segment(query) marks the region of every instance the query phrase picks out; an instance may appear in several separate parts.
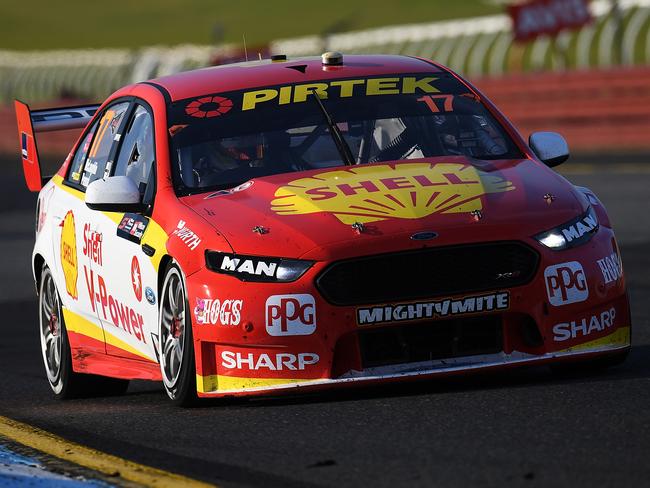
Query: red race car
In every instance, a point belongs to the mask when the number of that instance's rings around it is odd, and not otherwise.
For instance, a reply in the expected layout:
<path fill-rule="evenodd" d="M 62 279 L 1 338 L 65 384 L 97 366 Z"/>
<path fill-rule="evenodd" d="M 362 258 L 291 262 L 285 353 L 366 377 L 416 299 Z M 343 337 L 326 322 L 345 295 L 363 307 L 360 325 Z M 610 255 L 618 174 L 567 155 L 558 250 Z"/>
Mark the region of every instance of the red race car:
<path fill-rule="evenodd" d="M 39 193 L 33 267 L 39 297 L 41 346 L 48 380 L 57 397 L 124 392 L 130 379 L 162 380 L 170 398 L 181 405 L 200 397 L 249 395 L 411 379 L 537 363 L 609 365 L 623 361 L 630 347 L 630 314 L 619 250 L 605 208 L 590 190 L 574 186 L 551 169 L 570 156 L 564 138 L 554 133 L 533 133 L 527 143 L 479 90 L 446 68 L 428 60 L 397 56 L 346 56 L 328 52 L 321 58 L 263 61 L 197 70 L 132 85 L 115 92 L 102 105 L 34 111 L 16 101 L 24 171 L 28 187 Z M 34 132 L 86 127 L 59 171 L 50 178 L 42 178 Z"/>

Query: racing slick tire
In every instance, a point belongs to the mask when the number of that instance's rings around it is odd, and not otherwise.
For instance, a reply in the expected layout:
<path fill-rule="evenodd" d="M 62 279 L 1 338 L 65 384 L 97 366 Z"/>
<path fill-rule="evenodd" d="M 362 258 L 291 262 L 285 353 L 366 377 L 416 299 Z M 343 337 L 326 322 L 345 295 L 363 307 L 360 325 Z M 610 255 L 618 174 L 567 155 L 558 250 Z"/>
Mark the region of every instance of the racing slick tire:
<path fill-rule="evenodd" d="M 580 375 L 598 372 L 621 364 L 627 359 L 630 349 L 587 360 L 581 360 L 559 363 L 550 365 L 551 371 L 555 374 L 562 376 Z"/>
<path fill-rule="evenodd" d="M 50 269 L 45 265 L 42 270 L 39 289 L 39 327 L 42 355 L 49 384 L 57 398 L 64 399 L 87 396 L 107 396 L 123 394 L 128 387 L 130 381 L 121 379 L 105 377 L 74 372 L 72 367 L 71 354 L 67 331 L 62 311 L 60 297 Z"/>
<path fill-rule="evenodd" d="M 196 383 L 196 371 L 190 311 L 183 275 L 179 267 L 175 263 L 171 263 L 166 267 L 160 301 L 159 325 L 160 363 L 163 382 L 167 394 L 172 402 L 180 406 L 192 406 L 198 402 Z"/>

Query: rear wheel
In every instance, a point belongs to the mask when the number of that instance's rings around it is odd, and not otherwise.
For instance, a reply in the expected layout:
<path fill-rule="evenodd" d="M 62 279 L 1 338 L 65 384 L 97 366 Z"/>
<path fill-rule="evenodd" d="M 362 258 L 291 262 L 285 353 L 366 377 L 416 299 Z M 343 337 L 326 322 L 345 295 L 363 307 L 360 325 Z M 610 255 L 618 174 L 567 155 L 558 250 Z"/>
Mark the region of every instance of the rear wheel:
<path fill-rule="evenodd" d="M 196 373 L 190 314 L 184 282 L 180 269 L 174 264 L 170 264 L 166 269 L 160 301 L 159 335 L 160 339 L 160 364 L 163 381 L 167 394 L 174 403 L 183 406 L 189 406 L 197 402 L 196 385 Z"/>
<path fill-rule="evenodd" d="M 66 327 L 62 311 L 60 297 L 50 269 L 45 265 L 42 271 L 39 290 L 39 326 L 42 355 L 49 384 L 57 398 L 64 399 L 82 396 L 101 395 L 118 395 L 124 393 L 128 387 L 129 381 L 125 380 L 85 374 L 75 373 L 72 368 L 71 354 Z"/>

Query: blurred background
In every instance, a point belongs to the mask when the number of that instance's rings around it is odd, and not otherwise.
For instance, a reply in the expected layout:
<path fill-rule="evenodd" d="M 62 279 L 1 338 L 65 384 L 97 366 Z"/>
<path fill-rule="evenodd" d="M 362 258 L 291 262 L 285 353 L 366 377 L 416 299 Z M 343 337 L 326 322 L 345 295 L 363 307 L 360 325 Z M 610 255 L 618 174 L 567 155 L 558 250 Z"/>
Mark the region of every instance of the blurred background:
<path fill-rule="evenodd" d="M 602 158 L 604 153 L 635 162 L 650 149 L 650 0 L 533 0 L 523 4 L 514 0 L 467 0 L 452 2 L 445 0 L 330 0 L 321 3 L 290 0 L 225 2 L 220 0 L 150 0 L 105 2 L 32 0 L 24 2 L 3 2 L 0 11 L 0 153 L 18 154 L 11 101 L 16 97 L 38 107 L 102 100 L 120 86 L 179 71 L 279 54 L 292 56 L 317 55 L 330 49 L 350 53 L 396 53 L 426 57 L 441 62 L 471 79 L 506 113 L 526 137 L 533 130 L 553 129 L 565 135 L 575 155 Z M 39 137 L 41 153 L 56 157 L 68 151 L 75 134 L 59 135 Z"/>

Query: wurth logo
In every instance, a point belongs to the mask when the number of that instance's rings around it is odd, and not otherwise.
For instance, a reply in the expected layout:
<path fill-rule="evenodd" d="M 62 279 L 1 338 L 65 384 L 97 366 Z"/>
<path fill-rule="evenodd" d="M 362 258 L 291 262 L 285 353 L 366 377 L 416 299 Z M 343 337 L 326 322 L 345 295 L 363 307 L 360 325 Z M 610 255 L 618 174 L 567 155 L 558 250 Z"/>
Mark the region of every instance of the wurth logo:
<path fill-rule="evenodd" d="M 574 261 L 552 266 L 546 268 L 544 274 L 549 302 L 554 306 L 558 306 L 585 301 L 589 296 L 588 285 L 582 265 L 578 262 Z"/>
<path fill-rule="evenodd" d="M 268 298 L 266 302 L 266 329 L 269 335 L 279 336 L 311 335 L 316 329 L 316 314 L 315 301 L 313 296 L 308 294 L 299 294 L 297 295 L 275 295 Z"/>
<path fill-rule="evenodd" d="M 180 220 L 172 234 L 177 236 L 180 240 L 186 244 L 191 250 L 195 250 L 198 245 L 200 244 L 201 240 L 193 231 L 186 226 L 186 221 Z"/>

